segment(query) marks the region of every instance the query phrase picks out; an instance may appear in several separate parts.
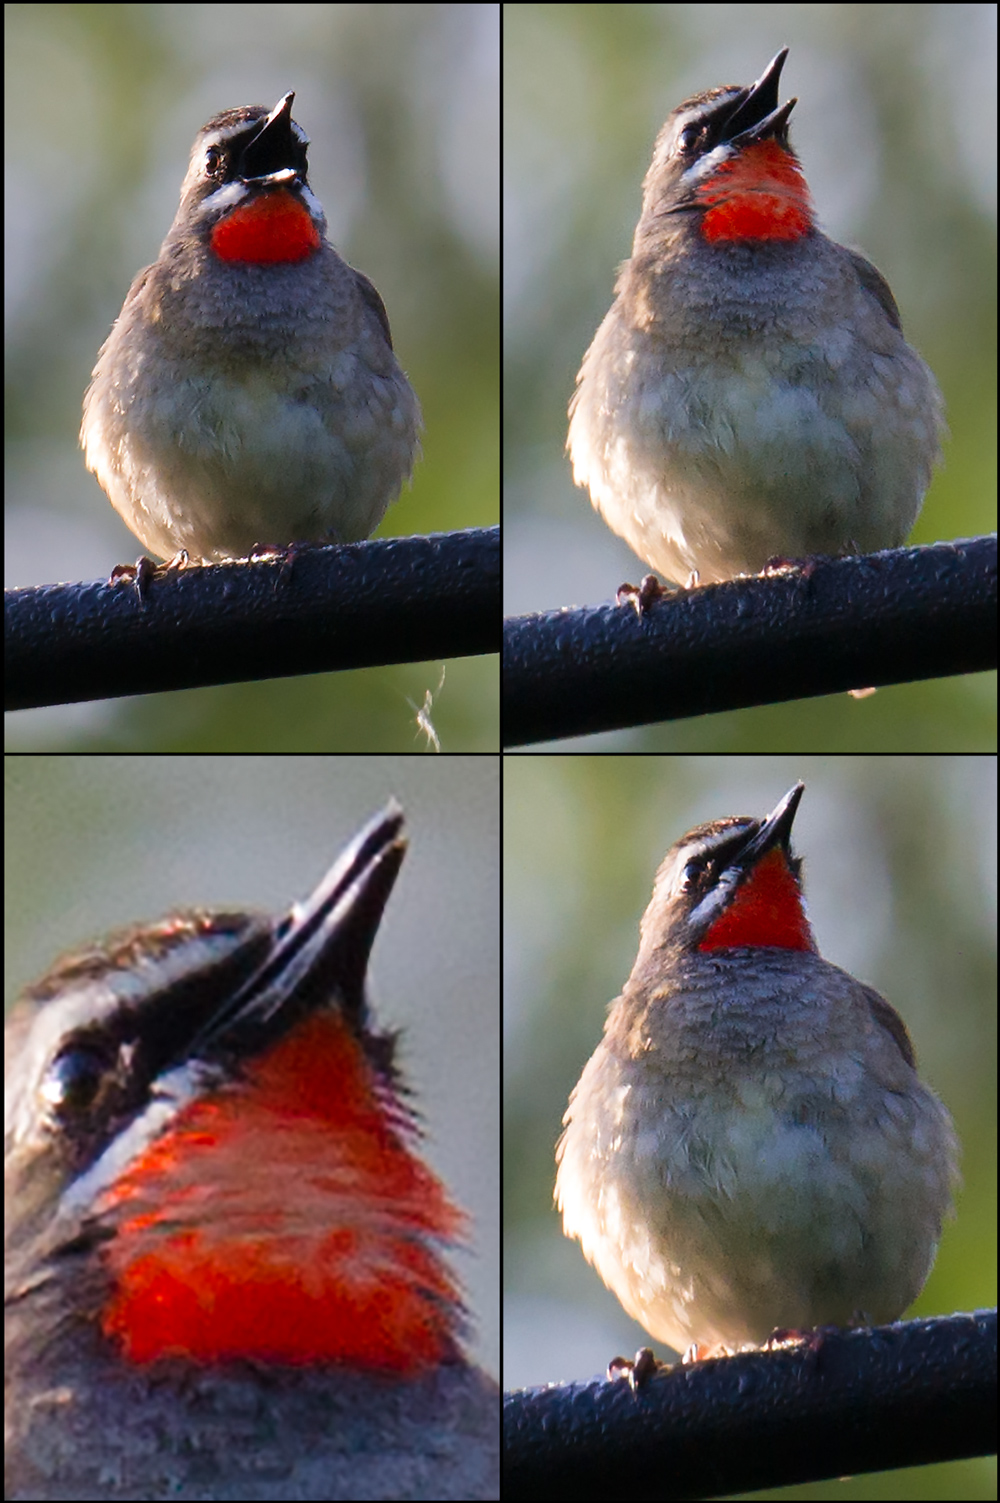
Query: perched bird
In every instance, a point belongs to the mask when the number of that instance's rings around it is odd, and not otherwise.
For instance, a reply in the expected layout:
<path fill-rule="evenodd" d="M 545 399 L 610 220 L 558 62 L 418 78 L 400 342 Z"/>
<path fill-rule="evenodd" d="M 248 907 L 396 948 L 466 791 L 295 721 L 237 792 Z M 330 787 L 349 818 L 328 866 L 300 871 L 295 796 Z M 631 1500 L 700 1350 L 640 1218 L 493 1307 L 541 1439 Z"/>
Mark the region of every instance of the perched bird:
<path fill-rule="evenodd" d="M 779 106 L 778 88 L 786 47 L 752 86 L 721 86 L 687 99 L 672 112 L 657 138 L 630 259 L 620 268 L 614 301 L 584 358 L 570 407 L 568 446 L 575 477 L 610 526 L 649 567 L 684 585 L 696 577 L 703 583 L 759 572 L 775 557 L 789 560 L 900 547 L 913 527 L 940 451 L 944 407 L 934 376 L 903 336 L 896 300 L 872 263 L 823 235 L 787 128 L 795 98 Z"/>
<path fill-rule="evenodd" d="M 182 553 L 195 562 L 241 558 L 256 550 L 310 542 L 351 542 L 369 537 L 409 476 L 419 451 L 420 407 L 394 353 L 385 306 L 370 279 L 348 265 L 326 239 L 325 215 L 307 180 L 307 135 L 290 115 L 294 93 L 287 93 L 271 111 L 259 105 L 225 111 L 211 119 L 196 136 L 176 216 L 155 262 L 137 275 L 95 366 L 84 401 L 81 439 L 87 464 L 130 529 L 151 552 L 165 559 Z"/>
<path fill-rule="evenodd" d="M 557 1154 L 556 1195 L 566 1235 L 580 1240 L 584 1253 L 628 1312 L 655 1338 L 691 1355 L 760 1345 L 775 1331 L 893 1321 L 916 1299 L 930 1271 L 957 1181 L 958 1144 L 948 1111 L 918 1076 L 913 1048 L 900 1016 L 883 996 L 820 956 L 805 911 L 799 859 L 791 851 L 791 827 L 805 785 L 797 783 L 766 818 L 728 817 L 695 827 L 670 849 L 659 868 L 631 975 L 610 1009 L 603 1037 L 570 1097 Z"/>

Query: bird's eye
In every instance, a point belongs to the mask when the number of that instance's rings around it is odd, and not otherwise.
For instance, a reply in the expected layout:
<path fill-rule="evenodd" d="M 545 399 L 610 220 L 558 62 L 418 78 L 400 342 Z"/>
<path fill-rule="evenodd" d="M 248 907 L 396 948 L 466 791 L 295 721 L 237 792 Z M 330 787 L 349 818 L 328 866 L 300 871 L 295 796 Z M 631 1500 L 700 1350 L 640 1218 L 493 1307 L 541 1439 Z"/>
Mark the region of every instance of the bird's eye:
<path fill-rule="evenodd" d="M 685 154 L 691 153 L 698 144 L 701 134 L 701 127 L 696 124 L 689 124 L 682 129 L 678 138 L 678 149 Z"/>
<path fill-rule="evenodd" d="M 206 176 L 211 177 L 217 176 L 219 172 L 222 160 L 222 154 L 219 148 L 215 147 L 209 147 L 206 152 L 205 159 L 205 168 Z"/>
<path fill-rule="evenodd" d="M 62 1118 L 81 1115 L 91 1109 L 100 1096 L 109 1072 L 109 1061 L 103 1052 L 90 1046 L 76 1044 L 57 1055 L 48 1068 L 39 1090 L 51 1113 Z"/>
<path fill-rule="evenodd" d="M 686 892 L 699 884 L 708 868 L 708 859 L 704 856 L 693 856 L 685 862 L 682 875 L 682 887 Z"/>

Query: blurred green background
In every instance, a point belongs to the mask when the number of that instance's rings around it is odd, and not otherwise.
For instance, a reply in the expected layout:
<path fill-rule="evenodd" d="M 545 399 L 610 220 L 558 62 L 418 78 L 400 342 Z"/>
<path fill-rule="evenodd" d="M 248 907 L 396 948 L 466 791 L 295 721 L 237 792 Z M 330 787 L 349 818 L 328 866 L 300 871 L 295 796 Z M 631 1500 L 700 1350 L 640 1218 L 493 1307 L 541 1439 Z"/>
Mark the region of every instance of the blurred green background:
<path fill-rule="evenodd" d="M 5 759 L 5 1008 L 63 952 L 135 921 L 156 919 L 179 907 L 198 906 L 284 911 L 309 893 L 344 845 L 395 794 L 406 814 L 409 849 L 374 946 L 370 979 L 373 1004 L 382 1026 L 401 1029 L 399 1060 L 426 1133 L 422 1150 L 471 1215 L 470 1244 L 451 1257 L 469 1297 L 471 1340 L 480 1361 L 497 1372 L 499 1347 L 498 954 L 497 924 L 498 772 L 492 759 L 383 757 L 130 758 L 101 756 Z"/>
<path fill-rule="evenodd" d="M 389 312 L 395 347 L 422 403 L 426 432 L 413 484 L 389 510 L 378 535 L 423 534 L 498 522 L 499 302 L 499 6 L 366 5 L 32 6 L 6 6 L 6 586 L 106 577 L 116 562 L 135 559 L 140 548 L 86 470 L 77 443 L 82 398 L 93 364 L 136 272 L 154 259 L 173 217 L 194 134 L 218 110 L 296 92 L 295 117 L 310 137 L 310 182 L 326 211 L 331 241 L 379 288 Z M 20 750 L 424 750 L 407 698 L 419 706 L 438 681 L 440 664 L 429 663 L 210 689 L 8 716 L 7 746 Z M 479 657 L 452 661 L 432 716 L 445 751 L 497 749 L 497 658 Z"/>
<path fill-rule="evenodd" d="M 669 112 L 688 95 L 716 84 L 753 82 L 782 45 L 791 47 L 781 80 L 782 99 L 798 96 L 790 127 L 825 232 L 869 255 L 893 287 L 907 336 L 928 360 L 944 392 L 951 437 L 911 541 L 919 543 L 977 535 L 996 528 L 995 10 L 994 6 L 804 5 L 760 6 L 567 4 L 510 6 L 504 11 L 504 413 L 505 612 L 513 614 L 612 600 L 618 585 L 645 571 L 593 510 L 586 492 L 575 488 L 564 452 L 567 406 L 583 354 L 612 300 L 616 267 L 628 256 L 654 138 Z M 765 750 L 770 747 L 845 750 L 993 750 L 996 744 L 994 673 L 888 687 L 862 703 L 841 694 L 560 743 L 554 750 Z"/>
<path fill-rule="evenodd" d="M 673 841 L 706 818 L 768 812 L 799 777 L 807 784 L 792 837 L 804 859 L 805 889 L 817 942 L 824 956 L 882 991 L 905 1019 L 925 1078 L 951 1109 L 961 1141 L 963 1185 L 956 1220 L 947 1224 L 934 1270 L 912 1313 L 952 1313 L 996 1304 L 996 769 L 993 757 L 567 757 L 507 760 L 504 787 L 504 1387 L 590 1379 L 618 1352 L 630 1354 L 650 1339 L 624 1312 L 562 1228 L 553 1203 L 554 1149 L 569 1094 L 601 1035 L 606 1009 L 629 973 L 657 865 Z M 995 1497 L 993 1464 L 977 1461 L 784 1491 L 783 1496 L 855 1498 Z"/>

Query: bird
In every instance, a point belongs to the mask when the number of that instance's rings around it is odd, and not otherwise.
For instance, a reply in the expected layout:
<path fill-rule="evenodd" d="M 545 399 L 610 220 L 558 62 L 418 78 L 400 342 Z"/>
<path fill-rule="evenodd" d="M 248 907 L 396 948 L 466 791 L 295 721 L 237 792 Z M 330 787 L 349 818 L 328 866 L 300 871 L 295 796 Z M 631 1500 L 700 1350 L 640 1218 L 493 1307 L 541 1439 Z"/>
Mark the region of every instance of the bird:
<path fill-rule="evenodd" d="M 155 262 L 138 273 L 96 362 L 85 397 L 80 435 L 87 468 L 95 474 L 115 509 L 147 550 L 177 564 L 218 562 L 297 544 L 353 542 L 369 537 L 410 476 L 420 449 L 421 407 L 396 358 L 384 302 L 370 279 L 347 263 L 326 238 L 326 217 L 308 182 L 308 136 L 290 115 L 295 92 L 288 92 L 269 110 L 260 104 L 227 110 L 211 118 L 196 135 L 176 214 Z"/>
<path fill-rule="evenodd" d="M 766 817 L 730 816 L 699 825 L 675 842 L 662 861 L 641 925 L 638 955 L 621 993 L 611 1004 L 602 1038 L 572 1091 L 557 1149 L 556 1197 L 566 1236 L 579 1239 L 584 1254 L 627 1311 L 651 1336 L 690 1359 L 760 1347 L 776 1333 L 893 1322 L 914 1301 L 928 1277 L 958 1181 L 959 1146 L 950 1113 L 919 1075 L 907 1028 L 886 997 L 821 956 L 806 913 L 800 860 L 791 846 L 791 829 L 805 786 L 798 781 Z"/>
<path fill-rule="evenodd" d="M 499 1388 L 467 1353 L 470 1318 L 447 1252 L 467 1236 L 467 1218 L 420 1154 L 417 1117 L 399 1068 L 396 1036 L 378 1026 L 365 987 L 369 955 L 406 851 L 404 814 L 394 800 L 359 832 L 308 896 L 277 915 L 185 908 L 68 952 L 19 996 L 5 1021 L 5 1499 L 200 1499 L 498 1498 L 499 1494 Z"/>
<path fill-rule="evenodd" d="M 899 547 L 906 541 L 920 509 L 944 435 L 943 400 L 931 370 L 903 336 L 897 304 L 884 277 L 867 259 L 824 235 L 788 131 L 795 98 L 779 105 L 779 80 L 789 49 L 782 48 L 754 84 L 719 86 L 686 99 L 671 112 L 656 141 L 630 258 L 620 268 L 614 301 L 583 359 L 569 411 L 568 447 L 576 484 L 589 490 L 592 504 L 646 565 L 677 585 L 707 584 L 762 572 L 771 564 Z"/>

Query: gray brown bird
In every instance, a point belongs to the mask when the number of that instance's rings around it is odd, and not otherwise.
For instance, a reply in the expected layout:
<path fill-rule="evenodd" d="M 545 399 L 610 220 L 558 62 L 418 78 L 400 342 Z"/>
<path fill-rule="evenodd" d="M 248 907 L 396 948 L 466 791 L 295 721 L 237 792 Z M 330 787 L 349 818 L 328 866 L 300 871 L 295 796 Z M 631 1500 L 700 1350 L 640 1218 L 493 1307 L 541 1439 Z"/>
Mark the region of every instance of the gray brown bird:
<path fill-rule="evenodd" d="M 721 86 L 687 99 L 672 112 L 656 141 L 631 256 L 620 269 L 614 302 L 584 358 L 570 407 L 568 446 L 575 477 L 609 525 L 649 567 L 684 585 L 695 574 L 704 583 L 762 571 L 770 559 L 864 552 L 903 545 L 916 519 L 940 449 L 944 410 L 934 376 L 903 336 L 897 305 L 884 278 L 867 259 L 823 234 L 787 126 L 796 99 L 778 105 L 778 85 L 788 49 L 782 49 L 753 86 Z"/>
<path fill-rule="evenodd" d="M 465 1219 L 419 1153 L 416 1123 L 395 1062 L 395 1041 L 371 1017 L 365 982 L 369 954 L 406 850 L 402 811 L 394 802 L 358 835 L 309 897 L 278 916 L 185 910 L 67 955 L 17 1001 L 5 1025 L 5 1498 L 14 1500 L 498 1498 L 500 1390 L 465 1352 L 466 1316 L 447 1252 L 463 1235 Z"/>
<path fill-rule="evenodd" d="M 729 817 L 694 828 L 666 853 L 640 927 L 639 954 L 621 994 L 611 1005 L 604 1034 L 571 1096 L 558 1149 L 557 1199 L 565 1227 L 627 1310 L 653 1336 L 680 1352 L 760 1345 L 775 1331 L 893 1321 L 914 1301 L 929 1274 L 957 1181 L 958 1144 L 948 1111 L 918 1076 L 912 1044 L 900 1016 L 884 997 L 820 955 L 805 912 L 800 860 L 791 851 L 791 827 L 805 785 L 798 783 L 765 818 Z"/>
<path fill-rule="evenodd" d="M 227 111 L 211 119 L 196 136 L 176 216 L 155 262 L 137 275 L 95 366 L 84 403 L 81 439 L 87 464 L 130 529 L 151 552 L 165 559 L 184 551 L 192 561 L 217 561 L 294 543 L 355 541 L 369 537 L 411 473 L 419 451 L 420 405 L 394 354 L 386 309 L 371 280 L 348 265 L 326 239 L 326 219 L 307 179 L 307 135 L 291 117 L 292 92 L 271 110 L 255 105 Z"/>

